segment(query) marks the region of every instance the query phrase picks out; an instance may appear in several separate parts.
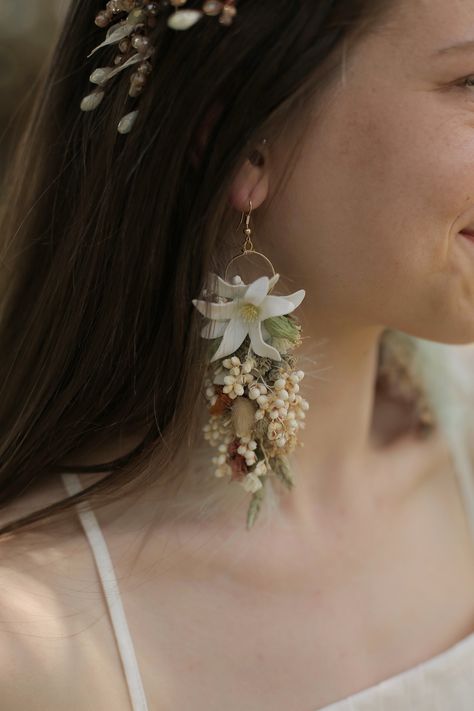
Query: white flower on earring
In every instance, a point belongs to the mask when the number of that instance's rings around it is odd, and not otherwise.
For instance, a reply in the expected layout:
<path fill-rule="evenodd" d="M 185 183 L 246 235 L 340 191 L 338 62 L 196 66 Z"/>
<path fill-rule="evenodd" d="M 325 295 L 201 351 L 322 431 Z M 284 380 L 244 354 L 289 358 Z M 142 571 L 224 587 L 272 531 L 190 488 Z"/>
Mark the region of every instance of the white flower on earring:
<path fill-rule="evenodd" d="M 281 361 L 281 355 L 278 350 L 263 340 L 262 323 L 267 319 L 288 314 L 298 307 L 305 295 L 305 289 L 286 296 L 276 296 L 268 294 L 272 280 L 272 287 L 280 275 L 275 275 L 271 280 L 266 276 L 260 277 L 248 285 L 241 283 L 231 284 L 218 277 L 218 296 L 228 296 L 232 299 L 223 303 L 217 303 L 193 299 L 192 303 L 203 315 L 210 319 L 210 323 L 205 326 L 201 335 L 208 338 L 223 337 L 220 345 L 210 362 L 220 359 L 235 352 L 248 334 L 255 354 Z"/>

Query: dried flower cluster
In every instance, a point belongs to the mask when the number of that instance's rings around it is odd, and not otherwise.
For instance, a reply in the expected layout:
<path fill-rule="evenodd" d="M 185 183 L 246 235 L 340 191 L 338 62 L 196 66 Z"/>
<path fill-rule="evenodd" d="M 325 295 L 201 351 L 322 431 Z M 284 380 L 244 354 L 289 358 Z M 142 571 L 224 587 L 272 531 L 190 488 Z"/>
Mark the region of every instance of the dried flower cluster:
<path fill-rule="evenodd" d="M 217 16 L 221 25 L 231 25 L 237 12 L 235 0 L 205 0 L 201 9 L 185 9 L 188 0 L 157 0 L 150 2 L 143 0 L 108 0 L 105 8 L 96 15 L 94 24 L 103 29 L 114 23 L 108 30 L 105 39 L 89 53 L 88 58 L 101 48 L 111 45 L 118 45 L 118 52 L 114 58 L 112 66 L 99 67 L 90 76 L 90 82 L 98 85 L 95 90 L 83 98 L 80 106 L 82 111 L 94 111 L 100 104 L 105 94 L 105 86 L 111 78 L 125 69 L 137 65 L 130 78 L 129 96 L 135 98 L 143 92 L 153 68 L 150 59 L 156 51 L 150 36 L 150 31 L 156 27 L 159 15 L 171 8 L 175 11 L 167 19 L 167 26 L 174 30 L 187 30 L 197 23 L 204 16 Z M 139 111 L 135 110 L 124 115 L 118 125 L 118 131 L 123 134 L 131 132 Z"/>
<path fill-rule="evenodd" d="M 410 338 L 400 332 L 387 329 L 382 338 L 378 368 L 378 387 L 384 387 L 391 396 L 413 406 L 414 416 L 414 432 L 421 437 L 429 436 L 437 424 L 437 418 L 428 394 L 417 369 L 413 367 L 415 352 L 415 347 Z"/>
<path fill-rule="evenodd" d="M 249 285 L 243 284 L 239 277 L 234 277 L 234 284 L 227 283 L 218 278 L 217 303 L 228 307 L 221 311 L 215 308 L 211 312 L 213 317 L 221 316 L 220 336 L 215 338 L 215 323 L 211 322 L 202 330 L 202 335 L 210 339 L 209 362 L 205 380 L 205 394 L 209 410 L 209 420 L 204 426 L 204 437 L 218 452 L 212 459 L 215 476 L 238 482 L 252 497 L 247 516 L 247 528 L 252 527 L 263 500 L 265 477 L 275 474 L 290 490 L 294 483 L 290 473 L 287 457 L 298 445 L 297 432 L 304 427 L 308 403 L 298 391 L 305 372 L 295 368 L 295 359 L 291 352 L 301 343 L 299 323 L 293 314 L 286 313 L 302 300 L 304 291 L 285 297 L 268 297 L 268 279 L 263 277 Z M 261 324 L 262 331 L 249 329 L 248 304 L 253 294 L 254 322 Z M 254 343 L 261 351 L 276 353 L 276 357 L 260 355 L 252 348 Z M 246 328 L 239 330 L 238 321 L 244 312 Z M 262 319 L 262 314 L 266 315 L 270 306 L 277 315 Z M 223 300 L 222 292 L 234 295 L 227 301 Z M 237 331 L 238 339 L 228 333 L 233 327 Z M 195 301 L 195 305 L 203 312 L 203 303 Z M 221 353 L 222 357 L 215 360 L 215 353 Z M 241 344 L 234 349 L 237 340 Z M 224 340 L 227 333 L 227 348 Z M 273 283 L 279 278 L 276 274 Z"/>

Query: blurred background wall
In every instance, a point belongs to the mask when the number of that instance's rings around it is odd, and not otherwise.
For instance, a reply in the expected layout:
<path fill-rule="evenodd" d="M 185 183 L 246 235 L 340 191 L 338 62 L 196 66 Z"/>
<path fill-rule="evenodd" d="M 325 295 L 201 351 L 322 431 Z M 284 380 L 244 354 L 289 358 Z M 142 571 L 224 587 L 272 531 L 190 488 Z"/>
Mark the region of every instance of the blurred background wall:
<path fill-rule="evenodd" d="M 27 110 L 30 100 L 30 86 L 35 80 L 55 37 L 70 0 L 0 0 L 0 187 L 2 183 L 12 141 L 18 133 L 19 108 Z"/>

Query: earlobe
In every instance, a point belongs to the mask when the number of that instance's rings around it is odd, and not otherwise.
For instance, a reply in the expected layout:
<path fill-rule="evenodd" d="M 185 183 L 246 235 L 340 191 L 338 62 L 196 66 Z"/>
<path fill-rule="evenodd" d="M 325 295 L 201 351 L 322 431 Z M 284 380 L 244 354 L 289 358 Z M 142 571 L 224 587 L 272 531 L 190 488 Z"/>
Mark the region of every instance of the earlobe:
<path fill-rule="evenodd" d="M 229 204 L 238 211 L 243 212 L 248 208 L 249 200 L 251 200 L 254 208 L 257 208 L 263 203 L 267 197 L 269 189 L 269 177 L 266 158 L 259 149 L 254 149 L 239 170 L 234 179 L 229 195 Z"/>

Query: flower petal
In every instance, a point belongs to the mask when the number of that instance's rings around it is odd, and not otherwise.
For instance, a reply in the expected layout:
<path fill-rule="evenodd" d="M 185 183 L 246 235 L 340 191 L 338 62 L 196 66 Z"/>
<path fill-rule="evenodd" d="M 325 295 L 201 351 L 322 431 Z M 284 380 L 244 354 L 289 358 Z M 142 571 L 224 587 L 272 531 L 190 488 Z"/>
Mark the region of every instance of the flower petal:
<path fill-rule="evenodd" d="M 115 68 L 111 67 L 100 67 L 93 72 L 90 77 L 90 81 L 103 87 L 109 79 L 122 71 L 132 65 L 144 61 L 152 55 L 152 52 L 142 53 L 137 52 L 122 64 Z"/>
<path fill-rule="evenodd" d="M 111 44 L 115 44 L 119 42 L 124 38 L 131 34 L 134 30 L 134 25 L 125 23 L 124 24 L 116 25 L 110 28 L 106 35 L 106 39 L 100 44 L 91 51 L 87 56 L 87 58 L 91 57 L 96 51 L 103 47 Z"/>
<path fill-rule="evenodd" d="M 290 313 L 295 308 L 292 302 L 285 297 L 277 296 L 266 296 L 261 306 L 260 317 L 262 321 L 268 318 L 279 316 Z"/>
<path fill-rule="evenodd" d="M 249 285 L 243 283 L 239 284 L 234 284 L 226 281 L 216 274 L 211 274 L 211 287 L 218 296 L 235 299 L 241 297 L 245 292 L 248 286 Z"/>
<path fill-rule="evenodd" d="M 208 301 L 193 299 L 192 303 L 198 310 L 204 316 L 213 320 L 227 320 L 231 319 L 235 309 L 235 305 L 233 302 L 225 303 L 216 303 Z"/>
<path fill-rule="evenodd" d="M 281 356 L 278 350 L 264 341 L 262 337 L 261 326 L 261 321 L 250 323 L 249 328 L 249 333 L 251 341 L 251 345 L 254 352 L 258 355 L 271 358 L 277 361 L 281 361 Z"/>
<path fill-rule="evenodd" d="M 243 282 L 240 284 L 234 284 L 223 279 L 215 273 L 210 273 L 210 284 L 214 292 L 219 296 L 235 299 L 242 297 L 249 285 L 249 284 Z M 280 276 L 279 274 L 276 274 L 270 278 L 268 291 L 270 292 L 277 282 Z"/>
<path fill-rule="evenodd" d="M 224 334 L 227 325 L 227 321 L 217 321 L 211 320 L 203 327 L 201 331 L 201 335 L 203 338 L 212 339 L 220 337 Z"/>
<path fill-rule="evenodd" d="M 233 353 L 243 342 L 248 332 L 248 325 L 239 318 L 234 318 L 229 321 L 218 349 L 212 358 L 210 362 L 217 360 Z"/>
<path fill-rule="evenodd" d="M 291 301 L 293 304 L 293 308 L 296 309 L 300 304 L 305 296 L 305 291 L 306 290 L 302 289 L 291 294 L 287 295 L 284 296 L 285 299 Z"/>
<path fill-rule="evenodd" d="M 278 281 L 280 275 L 277 273 L 269 279 L 269 287 L 268 292 L 270 292 Z"/>
<path fill-rule="evenodd" d="M 265 297 L 268 293 L 269 285 L 269 278 L 266 276 L 262 276 L 257 279 L 249 285 L 243 297 L 242 297 L 244 301 L 256 305 L 254 306 L 259 306 Z"/>

